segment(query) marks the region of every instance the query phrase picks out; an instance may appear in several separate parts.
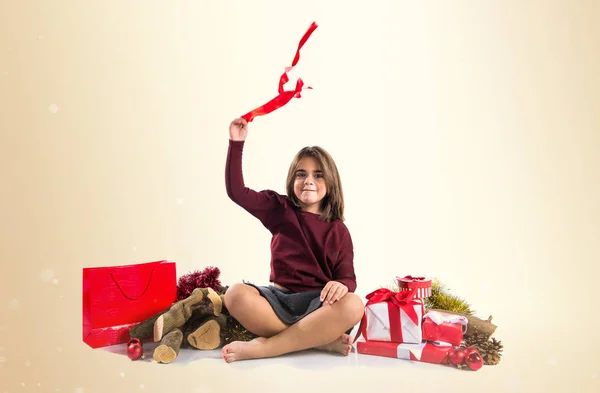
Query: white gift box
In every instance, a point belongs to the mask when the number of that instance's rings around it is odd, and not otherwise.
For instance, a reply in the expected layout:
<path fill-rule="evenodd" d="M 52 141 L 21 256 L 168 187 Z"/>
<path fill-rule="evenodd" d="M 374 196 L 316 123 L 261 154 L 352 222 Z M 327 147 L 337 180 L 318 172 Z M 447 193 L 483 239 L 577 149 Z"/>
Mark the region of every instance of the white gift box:
<path fill-rule="evenodd" d="M 403 309 L 392 303 L 386 302 L 381 302 L 368 305 L 365 309 L 366 322 L 365 333 L 365 339 L 368 341 L 376 341 L 420 344 L 422 341 L 422 330 L 423 308 L 422 300 L 414 298 L 407 306 L 413 308 L 417 316 L 416 324 L 407 314 Z"/>

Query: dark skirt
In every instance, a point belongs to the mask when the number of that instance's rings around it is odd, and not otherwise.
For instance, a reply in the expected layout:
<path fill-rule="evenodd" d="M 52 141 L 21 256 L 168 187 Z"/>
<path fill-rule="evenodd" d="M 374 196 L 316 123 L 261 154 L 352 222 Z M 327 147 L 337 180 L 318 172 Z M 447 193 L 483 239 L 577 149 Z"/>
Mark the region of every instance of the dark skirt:
<path fill-rule="evenodd" d="M 280 289 L 272 285 L 266 286 L 259 286 L 247 282 L 243 283 L 257 289 L 260 294 L 269 302 L 275 313 L 283 323 L 289 326 L 294 324 L 306 316 L 320 308 L 322 305 L 320 298 L 321 290 L 314 290 L 302 292 L 294 292 L 287 290 Z M 346 331 L 346 334 L 351 334 L 353 327 Z"/>
<path fill-rule="evenodd" d="M 309 314 L 321 307 L 322 303 L 320 297 L 321 290 L 314 290 L 302 292 L 294 292 L 287 290 L 280 289 L 272 285 L 266 286 L 260 286 L 245 282 L 245 284 L 256 288 L 261 295 L 269 302 L 275 313 L 284 324 L 289 325 L 294 324 Z"/>

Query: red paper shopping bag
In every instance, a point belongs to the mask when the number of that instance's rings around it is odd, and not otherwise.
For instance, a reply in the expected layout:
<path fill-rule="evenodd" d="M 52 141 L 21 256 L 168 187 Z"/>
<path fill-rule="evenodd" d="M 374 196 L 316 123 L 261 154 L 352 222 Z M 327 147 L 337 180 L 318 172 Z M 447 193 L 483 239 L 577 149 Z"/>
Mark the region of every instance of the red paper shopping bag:
<path fill-rule="evenodd" d="M 161 261 L 121 266 L 83 268 L 83 341 L 93 348 L 101 347 L 123 343 L 129 340 L 129 328 L 138 323 L 171 306 L 176 300 L 177 291 L 176 264 L 165 260 Z"/>

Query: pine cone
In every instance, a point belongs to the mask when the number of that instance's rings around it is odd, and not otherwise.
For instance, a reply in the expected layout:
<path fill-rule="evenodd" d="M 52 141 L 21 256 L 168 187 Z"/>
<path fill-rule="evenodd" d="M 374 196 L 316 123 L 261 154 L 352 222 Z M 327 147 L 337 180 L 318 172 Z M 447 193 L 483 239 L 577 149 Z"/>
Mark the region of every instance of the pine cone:
<path fill-rule="evenodd" d="M 501 353 L 503 349 L 502 343 L 494 338 L 487 339 L 485 335 L 479 334 L 475 334 L 465 338 L 465 346 L 471 346 L 476 347 L 479 353 L 482 357 L 485 365 L 494 365 L 498 364 L 501 358 Z"/>
<path fill-rule="evenodd" d="M 503 346 L 501 342 L 492 337 L 485 345 L 486 349 L 486 354 L 483 358 L 484 360 L 484 364 L 495 365 L 499 363 L 501 358 L 501 353 L 503 349 Z"/>
<path fill-rule="evenodd" d="M 484 344 L 489 341 L 488 337 L 481 333 L 474 333 L 474 334 L 467 336 L 464 337 L 464 339 L 466 346 L 478 346 Z"/>

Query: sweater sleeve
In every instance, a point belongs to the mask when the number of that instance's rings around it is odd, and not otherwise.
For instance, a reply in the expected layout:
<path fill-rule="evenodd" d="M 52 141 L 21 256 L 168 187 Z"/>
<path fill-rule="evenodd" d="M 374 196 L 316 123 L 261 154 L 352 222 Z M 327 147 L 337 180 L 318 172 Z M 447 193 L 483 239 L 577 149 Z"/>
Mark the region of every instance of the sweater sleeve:
<path fill-rule="evenodd" d="M 244 141 L 236 141 L 230 140 L 229 145 L 225 171 L 225 179 L 227 194 L 231 200 L 240 206 L 262 222 L 265 227 L 269 228 L 270 221 L 275 209 L 282 204 L 281 196 L 277 193 L 271 190 L 265 190 L 258 192 L 250 188 L 246 187 L 243 176 L 242 164 L 242 160 Z"/>
<path fill-rule="evenodd" d="M 354 267 L 354 253 L 353 244 L 350 233 L 346 227 L 342 226 L 345 232 L 344 239 L 339 253 L 338 260 L 333 271 L 333 280 L 340 282 L 346 286 L 349 292 L 355 292 L 357 285 Z"/>

